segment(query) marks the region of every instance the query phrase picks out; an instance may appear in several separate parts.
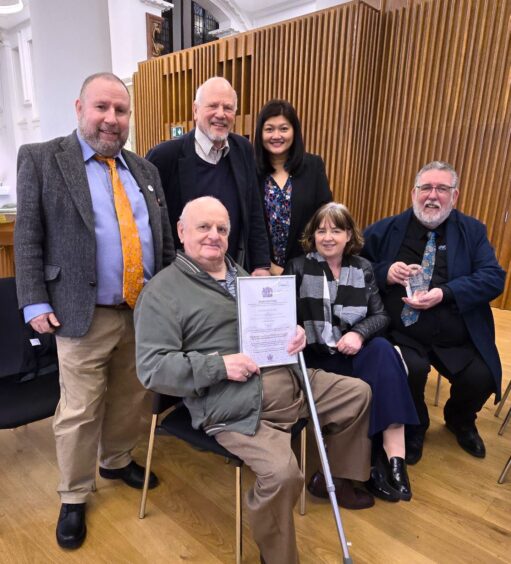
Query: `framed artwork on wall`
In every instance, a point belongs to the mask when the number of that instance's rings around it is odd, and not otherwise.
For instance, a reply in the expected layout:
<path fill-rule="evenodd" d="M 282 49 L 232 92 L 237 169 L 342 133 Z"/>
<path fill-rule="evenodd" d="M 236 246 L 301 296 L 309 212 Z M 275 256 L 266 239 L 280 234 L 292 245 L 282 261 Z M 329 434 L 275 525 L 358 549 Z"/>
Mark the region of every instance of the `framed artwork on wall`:
<path fill-rule="evenodd" d="M 147 58 L 150 59 L 163 55 L 165 46 L 162 40 L 163 26 L 163 18 L 152 14 L 146 13 L 146 27 L 147 49 Z"/>

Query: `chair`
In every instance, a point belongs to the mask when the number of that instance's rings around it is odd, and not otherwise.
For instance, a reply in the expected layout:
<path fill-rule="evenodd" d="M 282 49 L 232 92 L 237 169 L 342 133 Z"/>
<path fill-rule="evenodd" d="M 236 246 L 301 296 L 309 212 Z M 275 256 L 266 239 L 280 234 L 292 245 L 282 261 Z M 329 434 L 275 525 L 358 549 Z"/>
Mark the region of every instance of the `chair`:
<path fill-rule="evenodd" d="M 39 335 L 26 324 L 18 307 L 15 282 L 15 278 L 0 278 L 0 429 L 10 429 L 52 416 L 55 411 L 60 396 L 58 362 L 54 335 Z"/>
<path fill-rule="evenodd" d="M 503 435 L 504 431 L 508 424 L 511 419 L 511 406 L 500 428 L 498 432 L 499 435 Z"/>
<path fill-rule="evenodd" d="M 498 480 L 498 483 L 501 484 L 503 483 L 507 473 L 511 467 L 511 455 L 504 467 L 502 472 Z"/>
<path fill-rule="evenodd" d="M 438 406 L 439 404 L 439 400 L 441 384 L 442 376 L 440 372 L 438 370 L 437 375 L 437 382 L 436 389 L 435 393 L 434 406 Z"/>
<path fill-rule="evenodd" d="M 236 508 L 236 564 L 240 564 L 242 559 L 242 491 L 241 472 L 243 461 L 223 447 L 213 437 L 208 435 L 203 430 L 197 430 L 192 427 L 190 413 L 180 398 L 156 393 L 153 398 L 152 411 L 152 418 L 147 455 L 144 486 L 142 493 L 139 515 L 140 520 L 145 517 L 145 513 L 155 434 L 161 434 L 175 436 L 199 450 L 216 454 L 223 457 L 227 462 L 231 462 L 236 467 L 235 486 Z M 301 442 L 300 463 L 301 472 L 305 475 L 306 431 L 307 419 L 300 419 L 293 427 L 291 431 L 292 439 L 300 435 Z M 300 514 L 305 515 L 305 485 L 302 491 L 300 501 Z M 158 424 L 158 417 L 170 408 L 172 409 Z"/>
<path fill-rule="evenodd" d="M 505 391 L 499 403 L 494 415 L 498 417 L 506 400 L 510 393 L 511 389 L 511 380 L 507 386 Z M 502 435 L 507 425 L 511 419 L 511 406 L 499 430 L 498 435 Z"/>

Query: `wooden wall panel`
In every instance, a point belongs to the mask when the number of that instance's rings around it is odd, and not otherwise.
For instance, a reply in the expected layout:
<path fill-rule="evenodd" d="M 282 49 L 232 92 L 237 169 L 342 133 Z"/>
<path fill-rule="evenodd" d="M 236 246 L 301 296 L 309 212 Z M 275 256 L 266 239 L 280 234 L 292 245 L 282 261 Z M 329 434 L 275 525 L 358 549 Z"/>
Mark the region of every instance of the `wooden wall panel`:
<path fill-rule="evenodd" d="M 15 276 L 14 259 L 14 222 L 9 221 L 7 222 L 0 222 L 0 278 L 10 277 Z"/>
<path fill-rule="evenodd" d="M 252 138 L 259 109 L 272 97 L 286 98 L 296 106 L 302 125 L 307 150 L 322 155 L 336 200 L 346 203 L 362 226 L 408 207 L 415 173 L 424 163 L 436 159 L 450 161 L 460 173 L 461 185 L 459 208 L 485 222 L 503 268 L 511 269 L 511 221 L 505 221 L 511 205 L 511 99 L 511 0 L 385 0 L 380 10 L 360 0 L 141 63 L 134 79 L 137 152 L 144 154 L 157 143 L 169 138 L 171 125 L 184 125 L 187 131 L 193 127 L 192 102 L 196 88 L 211 75 L 222 75 L 231 81 L 240 96 L 235 132 Z M 511 288 L 509 281 L 504 297 L 496 303 L 511 310 Z"/>

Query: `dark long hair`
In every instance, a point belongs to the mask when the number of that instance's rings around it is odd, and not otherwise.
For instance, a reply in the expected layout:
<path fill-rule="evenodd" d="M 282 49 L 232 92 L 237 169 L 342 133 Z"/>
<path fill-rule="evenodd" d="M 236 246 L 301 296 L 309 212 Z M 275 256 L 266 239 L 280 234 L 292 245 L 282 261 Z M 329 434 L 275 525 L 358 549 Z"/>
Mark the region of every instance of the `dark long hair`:
<path fill-rule="evenodd" d="M 265 122 L 270 118 L 282 115 L 288 120 L 293 128 L 294 137 L 293 142 L 289 150 L 288 158 L 285 167 L 287 171 L 291 174 L 295 173 L 302 164 L 304 152 L 304 146 L 300 122 L 295 109 L 289 102 L 279 99 L 273 99 L 266 103 L 261 110 L 257 118 L 254 143 L 255 152 L 258 174 L 263 175 L 267 175 L 275 170 L 271 164 L 268 151 L 263 147 L 262 140 L 263 127 Z"/>

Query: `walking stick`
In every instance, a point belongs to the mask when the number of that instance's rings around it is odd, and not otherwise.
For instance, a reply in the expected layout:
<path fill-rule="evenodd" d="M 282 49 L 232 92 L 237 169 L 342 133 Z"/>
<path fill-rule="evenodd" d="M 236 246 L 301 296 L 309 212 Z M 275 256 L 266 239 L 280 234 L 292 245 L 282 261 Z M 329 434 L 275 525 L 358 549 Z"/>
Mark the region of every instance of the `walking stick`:
<path fill-rule="evenodd" d="M 352 564 L 352 560 L 349 554 L 348 545 L 345 536 L 338 505 L 337 502 L 335 490 L 324 444 L 316 408 L 308 375 L 302 351 L 298 353 L 300 367 L 303 374 L 304 385 L 309 408 L 309 411 L 313 421 L 314 432 L 317 444 L 326 485 L 333 511 L 339 538 L 342 547 L 344 564 Z"/>

